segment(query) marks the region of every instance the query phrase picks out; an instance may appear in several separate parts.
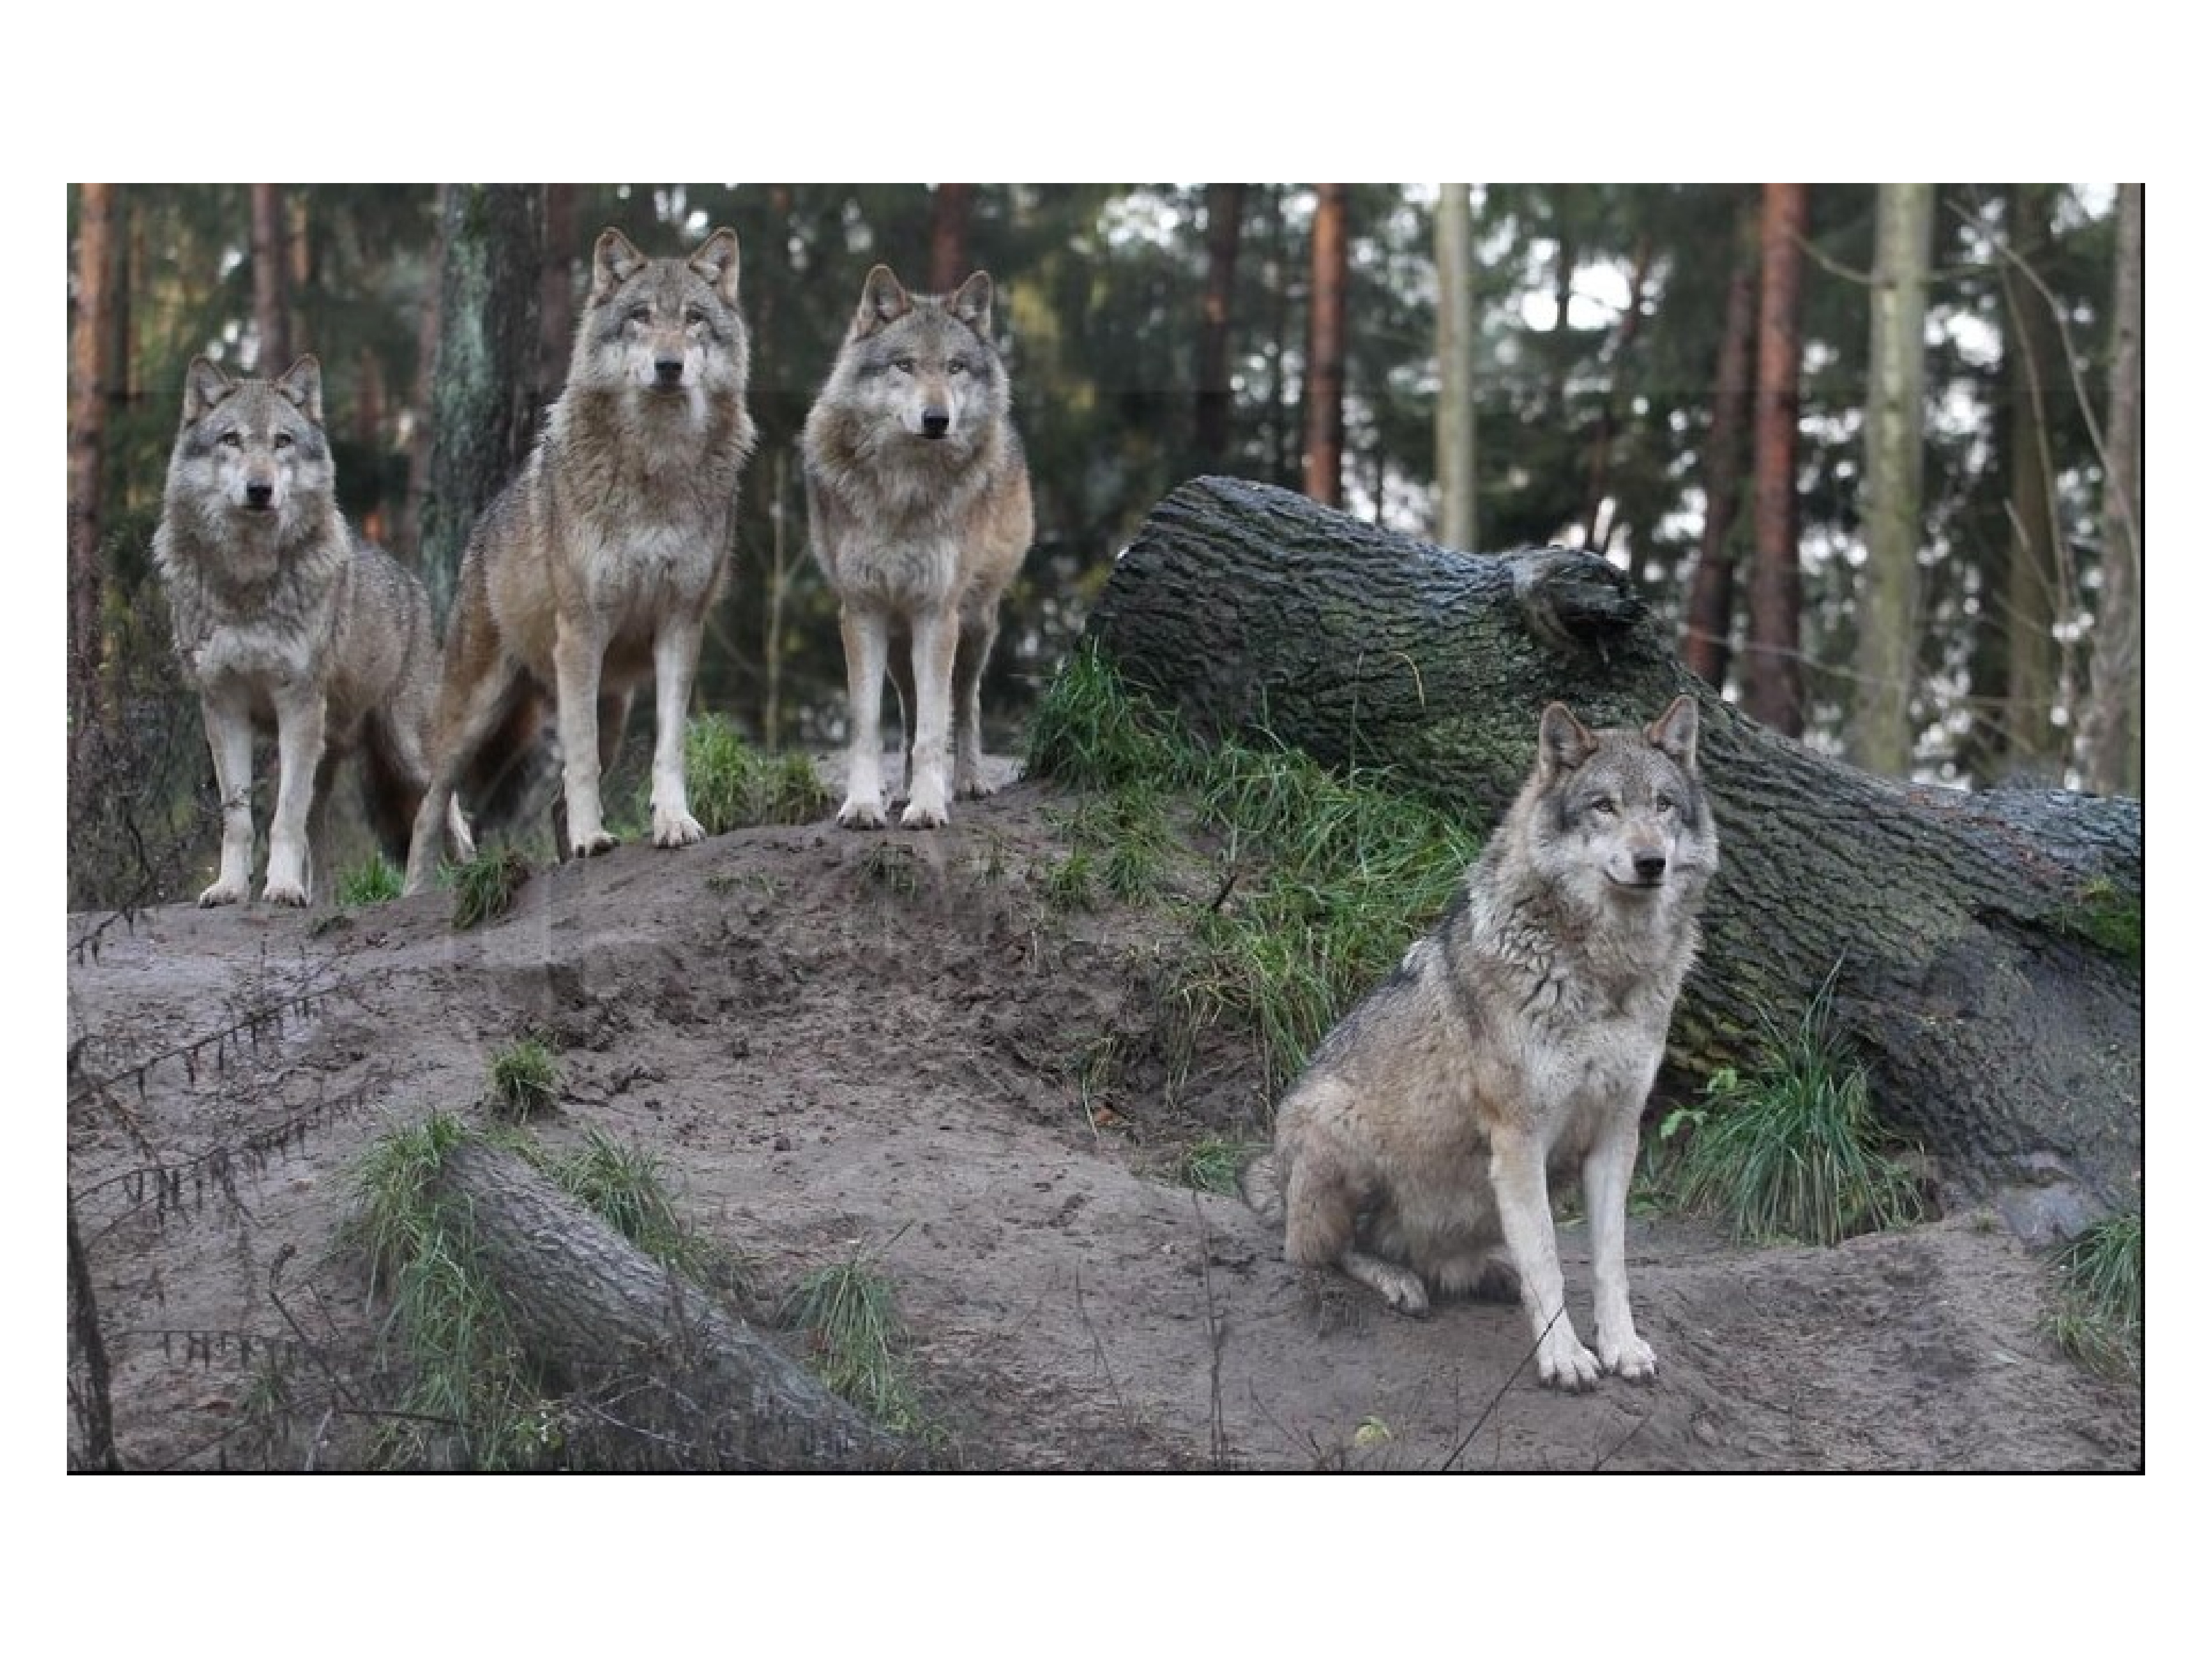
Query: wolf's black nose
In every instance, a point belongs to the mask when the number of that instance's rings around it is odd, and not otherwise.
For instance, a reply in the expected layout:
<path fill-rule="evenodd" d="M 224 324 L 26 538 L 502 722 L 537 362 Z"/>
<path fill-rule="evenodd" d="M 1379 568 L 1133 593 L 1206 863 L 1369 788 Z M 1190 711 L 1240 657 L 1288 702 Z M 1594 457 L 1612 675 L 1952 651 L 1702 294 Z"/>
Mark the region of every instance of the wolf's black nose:
<path fill-rule="evenodd" d="M 659 357 L 655 359 L 654 368 L 656 384 L 661 387 L 672 389 L 682 385 L 684 366 L 681 357 Z"/>
<path fill-rule="evenodd" d="M 1647 883 L 1656 883 L 1663 878 L 1667 866 L 1666 856 L 1657 853 L 1638 853 L 1634 859 L 1634 867 L 1639 879 Z"/>
<path fill-rule="evenodd" d="M 940 410 L 932 409 L 924 410 L 921 422 L 922 434 L 933 439 L 944 437 L 950 429 L 951 422 L 949 412 Z"/>
<path fill-rule="evenodd" d="M 247 505 L 257 509 L 268 507 L 273 500 L 274 489 L 271 484 L 262 483 L 252 483 L 247 484 L 245 494 Z"/>

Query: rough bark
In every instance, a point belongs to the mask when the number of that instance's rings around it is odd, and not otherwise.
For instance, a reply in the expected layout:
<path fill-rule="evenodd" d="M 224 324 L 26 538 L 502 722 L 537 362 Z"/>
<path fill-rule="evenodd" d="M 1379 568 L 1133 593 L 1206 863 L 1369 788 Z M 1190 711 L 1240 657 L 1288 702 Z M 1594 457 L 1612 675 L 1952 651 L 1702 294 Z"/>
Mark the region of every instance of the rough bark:
<path fill-rule="evenodd" d="M 67 574 L 68 613 L 69 818 L 74 826 L 92 804 L 96 782 L 82 758 L 94 729 L 109 723 L 102 687 L 104 578 L 100 550 L 108 401 L 114 369 L 108 314 L 115 290 L 110 280 L 116 206 L 114 185 L 86 183 L 79 185 L 76 260 L 70 326 Z"/>
<path fill-rule="evenodd" d="M 2006 350 L 2013 410 L 2010 447 L 2009 561 L 2004 599 L 2006 665 L 2005 749 L 2013 770 L 2026 780 L 2055 776 L 2066 747 L 2064 733 L 2052 720 L 2053 706 L 2061 696 L 2063 666 L 2053 629 L 2069 584 L 2063 574 L 2049 434 L 2065 398 L 2065 348 L 2049 301 L 2034 279 L 2051 258 L 2054 187 L 2025 184 L 2014 186 L 2006 204 L 2012 257 L 1999 264 L 2007 324 Z"/>
<path fill-rule="evenodd" d="M 2105 478 L 2102 502 L 2102 584 L 2092 658 L 2092 694 L 2083 763 L 2089 787 L 2104 793 L 2142 794 L 2142 548 L 2141 529 L 2143 270 L 2142 184 L 2119 185 L 2110 391 L 2103 441 Z"/>
<path fill-rule="evenodd" d="M 976 187 L 973 183 L 939 183 L 933 187 L 930 223 L 928 282 L 931 291 L 945 295 L 953 292 L 974 269 L 969 251 L 971 225 Z"/>
<path fill-rule="evenodd" d="M 2136 1200 L 2140 1175 L 2143 981 L 2139 951 L 2100 949 L 2083 936 L 2097 918 L 2142 915 L 2142 847 L 2140 804 L 2054 792 L 1965 793 L 1902 786 L 1825 757 L 1754 722 L 1685 671 L 1623 573 L 1597 556 L 1555 548 L 1496 556 L 1455 553 L 1396 536 L 1262 485 L 1213 477 L 1189 483 L 1159 504 L 1118 562 L 1088 626 L 1131 685 L 1177 706 L 1201 735 L 1262 726 L 1330 764 L 1385 765 L 1408 787 L 1487 826 L 1526 777 L 1541 704 L 1558 697 L 1596 722 L 1648 721 L 1679 691 L 1701 704 L 1700 757 L 1722 831 L 1722 864 L 1707 911 L 1706 947 L 1674 1018 L 1669 1055 L 1678 1081 L 1753 1058 L 1764 1019 L 1802 1008 L 1832 969 L 1838 1018 L 1866 1056 L 1881 1115 L 1928 1147 L 1955 1197 L 1994 1200 L 2023 1237 L 2043 1238 Z"/>
<path fill-rule="evenodd" d="M 1231 329 L 1237 266 L 1241 248 L 1244 185 L 1239 183 L 1208 184 L 1206 195 L 1207 264 L 1198 352 L 1198 379 L 1194 418 L 1194 454 L 1201 471 L 1219 469 L 1228 456 L 1233 411 L 1233 390 L 1231 365 Z"/>
<path fill-rule="evenodd" d="M 1305 393 L 1304 492 L 1314 501 L 1334 506 L 1342 501 L 1348 272 L 1347 187 L 1341 184 L 1320 184 L 1311 238 L 1311 281 Z"/>
<path fill-rule="evenodd" d="M 468 1208 L 475 1261 L 495 1287 L 511 1328 L 528 1359 L 553 1388 L 594 1397 L 616 1396 L 634 1421 L 643 1460 L 694 1468 L 781 1470 L 885 1468 L 906 1461 L 910 1449 L 878 1428 L 749 1328 L 574 1203 L 552 1182 L 508 1152 L 471 1142 L 449 1152 L 441 1170 L 441 1194 Z"/>
<path fill-rule="evenodd" d="M 249 186 L 255 325 L 258 342 L 257 374 L 270 379 L 283 374 L 295 359 L 288 264 L 288 216 L 281 185 L 255 184 Z"/>
<path fill-rule="evenodd" d="M 1475 377 L 1476 325 L 1471 186 L 1465 183 L 1442 184 L 1433 229 L 1438 288 L 1437 343 L 1440 381 L 1437 416 L 1437 542 L 1442 546 L 1472 549 L 1478 545 Z"/>
<path fill-rule="evenodd" d="M 1864 529 L 1867 552 L 1858 619 L 1856 704 L 1851 739 L 1851 758 L 1867 769 L 1893 776 L 1908 775 L 1915 748 L 1911 715 L 1919 656 L 1918 555 L 1922 545 L 1925 358 L 1924 331 L 1936 190 L 1932 184 L 1884 183 L 1878 186 L 1877 237 L 1871 310 Z"/>
<path fill-rule="evenodd" d="M 1808 207 L 1804 185 L 1767 184 L 1764 196 L 1753 445 L 1753 556 L 1748 586 L 1749 627 L 1741 666 L 1744 707 L 1753 716 L 1788 736 L 1802 733 L 1803 678 L 1799 649 L 1802 596 L 1796 477 L 1801 347 L 1800 304 Z"/>
<path fill-rule="evenodd" d="M 1713 420 L 1701 463 L 1707 508 L 1684 627 L 1684 658 L 1691 671 L 1716 688 L 1727 684 L 1731 648 L 1738 544 L 1751 410 L 1758 284 L 1756 213 L 1747 208 L 1741 223 L 1741 248 L 1729 285 L 1715 380 Z"/>

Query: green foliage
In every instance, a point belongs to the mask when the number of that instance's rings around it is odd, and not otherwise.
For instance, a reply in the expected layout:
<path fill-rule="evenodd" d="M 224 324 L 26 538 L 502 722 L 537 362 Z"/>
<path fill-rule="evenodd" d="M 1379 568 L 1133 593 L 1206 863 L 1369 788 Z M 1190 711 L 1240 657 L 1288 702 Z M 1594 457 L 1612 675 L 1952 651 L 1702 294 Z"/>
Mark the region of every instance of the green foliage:
<path fill-rule="evenodd" d="M 1238 1175 L 1253 1148 L 1243 1143 L 1207 1135 L 1183 1150 L 1177 1161 L 1177 1176 L 1182 1184 L 1201 1192 L 1233 1196 L 1238 1190 Z"/>
<path fill-rule="evenodd" d="M 793 824 L 812 822 L 825 816 L 835 804 L 807 756 L 795 751 L 771 757 L 751 747 L 733 721 L 720 714 L 708 713 L 690 720 L 686 729 L 686 789 L 691 811 L 708 836 L 763 824 Z"/>
<path fill-rule="evenodd" d="M 518 849 L 507 845 L 479 848 L 473 859 L 453 872 L 454 907 L 452 927 L 463 932 L 509 913 L 520 888 L 531 874 L 528 861 Z"/>
<path fill-rule="evenodd" d="M 2092 1369 L 2110 1375 L 2140 1376 L 2142 1365 L 2144 1227 L 2140 1212 L 2127 1212 L 2104 1218 L 2060 1249 L 2054 1259 L 2059 1305 L 2049 1322 L 2051 1333 L 2065 1352 Z"/>
<path fill-rule="evenodd" d="M 893 1286 L 865 1251 L 849 1259 L 809 1273 L 792 1294 L 785 1310 L 786 1322 L 808 1334 L 811 1364 L 825 1386 L 893 1434 L 927 1436 L 931 1430 L 903 1353 L 906 1338 L 896 1315 Z"/>
<path fill-rule="evenodd" d="M 1832 1025 L 1832 974 L 1792 1026 L 1768 1020 L 1757 1064 L 1747 1076 L 1724 1067 L 1708 1080 L 1704 1107 L 1672 1113 L 1659 1127 L 1662 1146 L 1686 1128 L 1686 1139 L 1662 1178 L 1683 1207 L 1721 1217 L 1739 1241 L 1832 1244 L 1860 1233 L 1906 1225 L 1923 1218 L 1925 1206 L 1916 1180 L 1888 1155 L 1892 1146 L 1874 1117 L 1864 1068 Z"/>
<path fill-rule="evenodd" d="M 1087 641 L 1076 649 L 1048 686 L 1029 722 L 1026 765 L 1030 775 L 1050 777 L 1073 788 L 1104 793 L 1130 786 L 1146 790 L 1177 780 L 1190 757 L 1191 746 L 1170 716 L 1129 696 L 1095 642 Z"/>
<path fill-rule="evenodd" d="M 559 1067 L 551 1050 L 539 1039 L 527 1036 L 516 1039 L 495 1052 L 490 1066 L 489 1103 L 495 1115 L 518 1122 L 550 1109 L 556 1103 L 562 1085 Z"/>
<path fill-rule="evenodd" d="M 2059 931 L 2078 938 L 2106 953 L 2141 963 L 2143 951 L 2143 905 L 2141 898 L 2126 896 L 2111 878 L 2100 877 L 2084 882 L 2071 901 L 2052 918 L 2052 925 Z"/>
<path fill-rule="evenodd" d="M 362 862 L 343 872 L 337 880 L 337 896 L 338 905 L 349 909 L 386 902 L 400 896 L 404 886 L 404 872 L 376 851 Z"/>

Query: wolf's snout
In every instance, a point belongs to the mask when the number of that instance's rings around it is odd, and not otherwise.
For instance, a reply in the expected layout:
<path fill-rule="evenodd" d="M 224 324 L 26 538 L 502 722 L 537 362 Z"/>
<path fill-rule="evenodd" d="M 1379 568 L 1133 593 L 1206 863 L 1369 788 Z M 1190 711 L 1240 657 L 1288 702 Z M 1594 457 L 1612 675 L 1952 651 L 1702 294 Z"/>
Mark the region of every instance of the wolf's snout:
<path fill-rule="evenodd" d="M 684 379 L 684 363 L 681 356 L 663 356 L 656 357 L 654 363 L 655 385 L 663 389 L 675 389 L 681 386 Z"/>
<path fill-rule="evenodd" d="M 1663 854 L 1654 851 L 1636 853 L 1633 860 L 1633 867 L 1639 880 L 1650 884 L 1656 884 L 1663 878 L 1667 866 L 1667 859 Z"/>
<path fill-rule="evenodd" d="M 245 502 L 248 507 L 258 510 L 266 510 L 273 502 L 275 492 L 273 483 L 260 482 L 249 482 L 245 488 Z"/>
<path fill-rule="evenodd" d="M 933 408 L 924 410 L 921 419 L 921 434 L 927 438 L 937 439 L 945 436 L 951 428 L 951 418 L 948 411 L 942 409 Z"/>

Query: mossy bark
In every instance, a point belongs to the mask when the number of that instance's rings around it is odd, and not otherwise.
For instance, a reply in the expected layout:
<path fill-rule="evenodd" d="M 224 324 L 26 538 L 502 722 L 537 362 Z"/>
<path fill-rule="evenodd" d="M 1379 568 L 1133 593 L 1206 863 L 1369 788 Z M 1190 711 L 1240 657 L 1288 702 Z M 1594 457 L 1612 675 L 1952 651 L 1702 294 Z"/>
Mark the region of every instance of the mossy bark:
<path fill-rule="evenodd" d="M 1900 784 L 1862 772 L 1758 725 L 1688 672 L 1623 574 L 1600 558 L 1557 548 L 1493 556 L 1455 553 L 1395 535 L 1264 485 L 1204 477 L 1162 501 L 1119 560 L 1088 627 L 1131 687 L 1175 706 L 1202 736 L 1263 728 L 1333 765 L 1385 768 L 1406 786 L 1484 827 L 1495 821 L 1528 773 L 1541 706 L 1557 697 L 1591 724 L 1647 723 L 1680 691 L 1699 700 L 1701 763 L 1722 833 L 1722 863 L 1705 912 L 1706 947 L 1676 1012 L 1668 1059 L 1677 1081 L 1753 1060 L 1765 1021 L 1792 1021 L 1833 969 L 1836 1018 L 1864 1054 L 1882 1117 L 1934 1152 L 1955 1197 L 1994 1200 L 2023 1236 L 2045 1238 L 2140 1201 L 2143 984 L 2140 952 L 2094 942 L 2114 913 L 2141 916 L 2143 857 L 2140 802 L 2057 792 L 1970 793 Z"/>

